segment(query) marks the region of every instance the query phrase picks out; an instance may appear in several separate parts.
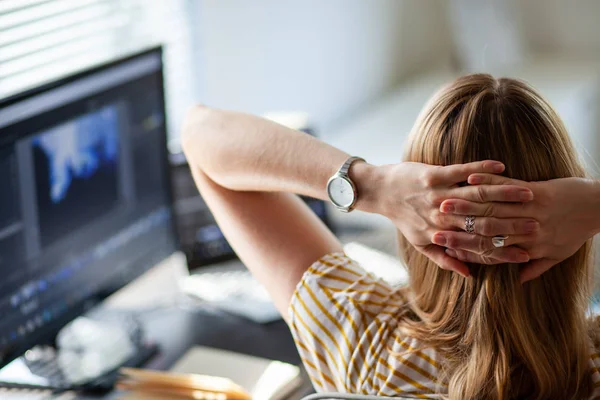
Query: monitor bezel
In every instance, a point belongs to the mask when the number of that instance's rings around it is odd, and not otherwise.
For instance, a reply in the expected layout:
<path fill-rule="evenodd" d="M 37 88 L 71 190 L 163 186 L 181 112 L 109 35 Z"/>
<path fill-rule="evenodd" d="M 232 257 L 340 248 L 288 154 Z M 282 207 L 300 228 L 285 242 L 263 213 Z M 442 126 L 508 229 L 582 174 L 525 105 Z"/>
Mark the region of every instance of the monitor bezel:
<path fill-rule="evenodd" d="M 108 283 L 105 288 L 98 291 L 94 296 L 77 303 L 62 315 L 38 330 L 18 341 L 14 347 L 7 347 L 5 354 L 0 353 L 0 369 L 22 355 L 29 349 L 37 345 L 54 345 L 56 334 L 68 323 L 92 308 L 98 305 L 105 299 L 153 267 L 153 265 L 145 265 L 134 263 L 123 274 L 119 274 L 115 280 Z M 41 85 L 37 87 L 28 89 L 0 100 L 0 109 L 23 101 L 58 88 L 64 85 L 105 71 L 133 60 L 155 54 L 160 57 L 160 66 L 158 70 L 162 112 L 166 117 L 166 106 L 165 102 L 163 50 L 162 46 L 153 46 L 141 51 L 131 54 L 100 64 L 91 67 L 84 70 Z M 169 166 L 168 139 L 168 127 L 165 119 L 162 152 L 165 167 L 163 171 L 163 177 L 167 186 L 167 201 L 170 212 L 170 230 L 172 234 L 174 252 L 178 251 L 180 247 L 178 240 L 173 203 L 172 183 Z M 0 136 L 0 147 L 9 140 L 14 141 L 15 137 L 19 137 L 22 135 L 9 135 L 5 137 Z"/>

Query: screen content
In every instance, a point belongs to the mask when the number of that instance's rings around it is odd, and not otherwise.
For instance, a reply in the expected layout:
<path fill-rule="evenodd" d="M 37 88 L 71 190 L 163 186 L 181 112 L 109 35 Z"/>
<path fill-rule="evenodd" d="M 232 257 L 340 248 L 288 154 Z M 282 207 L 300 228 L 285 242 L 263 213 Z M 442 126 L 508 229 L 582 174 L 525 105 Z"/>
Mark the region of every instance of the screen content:
<path fill-rule="evenodd" d="M 154 52 L 97 71 L 12 103 L 0 108 L 0 275 L 0 356 L 33 345 L 50 334 L 50 327 L 86 302 L 95 301 L 109 294 L 176 250 L 170 199 L 160 52 Z"/>

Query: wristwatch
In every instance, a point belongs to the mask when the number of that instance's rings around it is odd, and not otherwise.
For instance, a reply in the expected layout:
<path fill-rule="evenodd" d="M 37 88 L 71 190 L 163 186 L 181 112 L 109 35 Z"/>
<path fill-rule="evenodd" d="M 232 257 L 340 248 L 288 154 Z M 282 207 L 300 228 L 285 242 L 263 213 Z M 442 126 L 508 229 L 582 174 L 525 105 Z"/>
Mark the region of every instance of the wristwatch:
<path fill-rule="evenodd" d="M 330 200 L 335 207 L 339 210 L 347 213 L 352 211 L 357 200 L 358 194 L 355 185 L 348 175 L 349 167 L 356 161 L 366 161 L 362 158 L 358 157 L 350 157 L 328 181 L 326 189 Z"/>

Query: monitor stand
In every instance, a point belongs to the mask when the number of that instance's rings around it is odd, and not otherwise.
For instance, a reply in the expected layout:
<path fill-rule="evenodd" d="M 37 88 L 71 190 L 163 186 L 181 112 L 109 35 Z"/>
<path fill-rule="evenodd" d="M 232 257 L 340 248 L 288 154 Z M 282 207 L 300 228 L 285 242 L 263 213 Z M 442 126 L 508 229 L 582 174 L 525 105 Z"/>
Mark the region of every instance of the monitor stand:
<path fill-rule="evenodd" d="M 12 387 L 50 389 L 59 391 L 74 390 L 100 392 L 111 390 L 114 386 L 120 366 L 138 367 L 143 365 L 157 353 L 158 349 L 156 345 L 145 341 L 141 324 L 133 313 L 119 311 L 95 310 L 92 315 L 78 318 L 69 323 L 58 333 L 54 345 L 37 346 L 29 350 L 22 356 L 0 369 L 0 387 Z"/>

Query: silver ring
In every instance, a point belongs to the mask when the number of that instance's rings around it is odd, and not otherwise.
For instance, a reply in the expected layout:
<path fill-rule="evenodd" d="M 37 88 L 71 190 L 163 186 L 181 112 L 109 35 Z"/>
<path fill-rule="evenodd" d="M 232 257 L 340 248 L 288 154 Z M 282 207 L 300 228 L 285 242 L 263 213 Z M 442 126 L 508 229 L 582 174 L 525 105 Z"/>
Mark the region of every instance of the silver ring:
<path fill-rule="evenodd" d="M 508 239 L 508 236 L 496 236 L 492 238 L 492 242 L 494 246 L 494 247 L 499 248 L 504 247 L 505 243 L 505 240 Z"/>
<path fill-rule="evenodd" d="M 475 232 L 474 233 L 475 216 L 471 215 L 465 218 L 465 231 L 470 234 L 474 234 Z"/>

